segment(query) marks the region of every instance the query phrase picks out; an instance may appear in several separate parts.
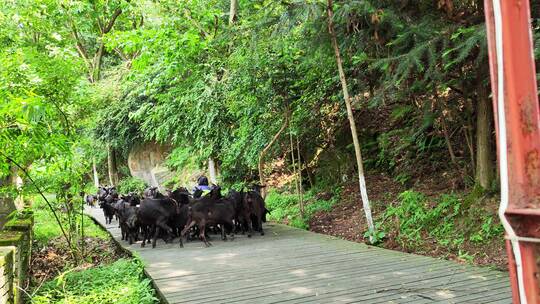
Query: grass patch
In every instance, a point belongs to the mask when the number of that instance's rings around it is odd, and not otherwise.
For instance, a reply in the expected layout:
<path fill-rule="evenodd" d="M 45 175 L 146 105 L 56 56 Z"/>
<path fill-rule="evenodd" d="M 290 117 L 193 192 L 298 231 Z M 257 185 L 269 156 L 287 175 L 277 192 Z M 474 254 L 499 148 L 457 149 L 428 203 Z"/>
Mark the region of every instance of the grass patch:
<path fill-rule="evenodd" d="M 64 273 L 43 285 L 32 298 L 32 303 L 39 304 L 59 303 L 64 304 L 87 304 L 110 303 L 135 304 L 153 304 L 159 302 L 151 285 L 151 281 L 144 276 L 142 263 L 136 259 L 121 259 L 109 265 L 96 267 L 80 271 L 72 270 Z"/>
<path fill-rule="evenodd" d="M 497 238 L 502 238 L 504 231 L 494 212 L 488 212 L 480 207 L 472 208 L 469 201 L 481 201 L 480 193 L 472 192 L 466 195 L 450 194 L 443 194 L 434 198 L 429 198 L 420 193 L 409 189 L 398 196 L 399 204 L 387 207 L 381 220 L 384 231 L 395 234 L 395 238 L 403 248 L 413 249 L 427 242 L 458 252 L 460 256 L 465 255 L 464 244 L 469 243 L 479 245 L 488 243 Z"/>
<path fill-rule="evenodd" d="M 309 222 L 312 216 L 319 211 L 330 212 L 337 202 L 336 195 L 329 199 L 324 199 L 317 197 L 317 193 L 315 189 L 308 191 L 304 194 L 304 204 L 305 215 L 303 219 L 300 214 L 299 199 L 297 195 L 284 192 L 280 193 L 273 189 L 269 191 L 269 192 L 265 200 L 267 207 L 270 211 L 269 219 L 278 222 L 282 222 L 297 228 L 305 229 L 309 229 Z"/>
<path fill-rule="evenodd" d="M 140 260 L 136 258 L 126 258 L 110 239 L 109 234 L 93 222 L 91 218 L 84 214 L 84 252 L 80 236 L 80 223 L 83 215 L 76 213 L 71 221 L 55 201 L 53 197 L 48 199 L 56 207 L 63 226 L 67 232 L 71 226 L 71 235 L 77 237 L 71 240 L 79 253 L 84 253 L 77 259 L 67 244 L 53 215 L 44 201 L 40 199 L 35 199 L 32 207 L 35 217 L 34 233 L 38 249 L 33 256 L 32 281 L 33 289 L 30 298 L 33 304 L 59 303 L 64 304 L 104 304 L 108 303 L 135 304 L 154 304 L 159 302 L 150 280 L 144 275 L 143 266 Z"/>
<path fill-rule="evenodd" d="M 52 213 L 47 205 L 42 198 L 36 198 L 32 204 L 32 209 L 34 212 L 34 218 L 35 222 L 34 227 L 34 238 L 41 244 L 47 244 L 50 240 L 63 235 Z M 84 233 L 86 237 L 98 237 L 103 239 L 107 239 L 109 238 L 108 234 L 95 224 L 91 218 L 85 215 L 84 216 Z M 57 210 L 57 215 L 59 216 L 63 226 L 66 231 L 68 230 L 69 223 L 67 215 L 59 210 Z M 75 216 L 75 222 L 80 225 L 81 221 L 81 215 L 79 214 Z M 52 201 L 53 208 L 56 204 Z"/>

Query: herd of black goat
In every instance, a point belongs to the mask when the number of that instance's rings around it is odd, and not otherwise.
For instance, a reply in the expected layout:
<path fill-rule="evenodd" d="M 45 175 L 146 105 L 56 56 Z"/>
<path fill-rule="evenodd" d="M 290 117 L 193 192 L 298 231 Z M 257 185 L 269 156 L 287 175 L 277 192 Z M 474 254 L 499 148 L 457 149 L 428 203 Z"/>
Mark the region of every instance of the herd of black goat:
<path fill-rule="evenodd" d="M 200 190 L 192 194 L 185 188 L 179 188 L 173 191 L 168 191 L 164 194 L 160 193 L 156 187 L 146 188 L 141 196 L 132 192 L 125 195 L 120 195 L 115 187 L 99 187 L 97 195 L 86 195 L 85 200 L 88 205 L 93 206 L 97 202 L 103 210 L 106 223 L 111 224 L 114 217 L 118 220 L 122 235 L 122 239 L 132 244 L 142 238 L 142 248 L 152 239 L 152 247 L 155 248 L 157 239 L 161 237 L 167 242 L 172 242 L 176 236 L 180 238 L 180 247 L 183 247 L 183 239 L 190 240 L 198 236 L 206 246 L 211 246 L 208 235 L 208 231 L 221 231 L 221 238 L 226 241 L 228 233 L 233 240 L 236 232 L 240 231 L 250 237 L 254 230 L 264 235 L 262 223 L 266 221 L 267 210 L 259 188 L 255 188 L 246 192 L 231 190 L 226 196 L 222 196 L 220 187 L 216 186 L 204 196 Z"/>

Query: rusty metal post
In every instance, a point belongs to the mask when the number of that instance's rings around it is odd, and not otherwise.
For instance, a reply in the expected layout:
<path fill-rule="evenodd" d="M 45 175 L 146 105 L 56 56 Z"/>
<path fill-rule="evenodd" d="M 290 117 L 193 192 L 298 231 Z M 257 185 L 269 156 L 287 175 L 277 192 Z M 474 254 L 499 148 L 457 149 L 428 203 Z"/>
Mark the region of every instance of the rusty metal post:
<path fill-rule="evenodd" d="M 501 167 L 501 219 L 507 233 L 507 248 L 514 303 L 540 303 L 540 279 L 538 271 L 540 260 L 540 115 L 533 49 L 529 0 L 484 0 L 485 8 L 494 109 L 496 121 L 499 163 Z M 502 176 L 506 172 L 508 176 Z"/>

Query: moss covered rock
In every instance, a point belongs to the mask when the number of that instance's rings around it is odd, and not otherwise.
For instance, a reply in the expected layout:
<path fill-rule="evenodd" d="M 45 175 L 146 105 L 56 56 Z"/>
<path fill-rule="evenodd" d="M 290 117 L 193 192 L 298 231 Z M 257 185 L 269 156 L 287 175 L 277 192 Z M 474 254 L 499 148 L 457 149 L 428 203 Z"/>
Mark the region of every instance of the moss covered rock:
<path fill-rule="evenodd" d="M 14 274 L 14 264 L 16 247 L 12 246 L 8 246 L 4 247 L 0 247 L 0 303 L 12 304 L 15 300 L 14 297 Z"/>

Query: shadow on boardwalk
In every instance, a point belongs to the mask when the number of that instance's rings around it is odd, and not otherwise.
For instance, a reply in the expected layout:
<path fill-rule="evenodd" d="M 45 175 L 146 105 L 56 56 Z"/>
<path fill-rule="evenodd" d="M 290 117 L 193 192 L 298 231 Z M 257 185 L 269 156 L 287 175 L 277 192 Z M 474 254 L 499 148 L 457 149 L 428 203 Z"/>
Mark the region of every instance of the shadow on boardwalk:
<path fill-rule="evenodd" d="M 172 245 L 160 241 L 154 250 L 149 246 L 141 249 L 140 242 L 131 246 L 120 240 L 120 232 L 117 222 L 106 226 L 101 208 L 93 208 L 86 211 L 106 228 L 123 247 L 138 254 L 145 263 L 147 272 L 155 282 L 159 290 L 169 303 L 367 303 L 511 303 L 511 291 L 509 285 L 508 274 L 483 268 L 457 264 L 453 262 L 377 248 L 272 223 L 266 225 L 265 236 L 256 235 L 250 239 L 240 234 L 234 241 L 222 242 L 218 236 L 214 237 L 213 247 L 205 248 L 201 242 L 186 243 L 184 248 L 180 248 L 176 239 Z"/>

